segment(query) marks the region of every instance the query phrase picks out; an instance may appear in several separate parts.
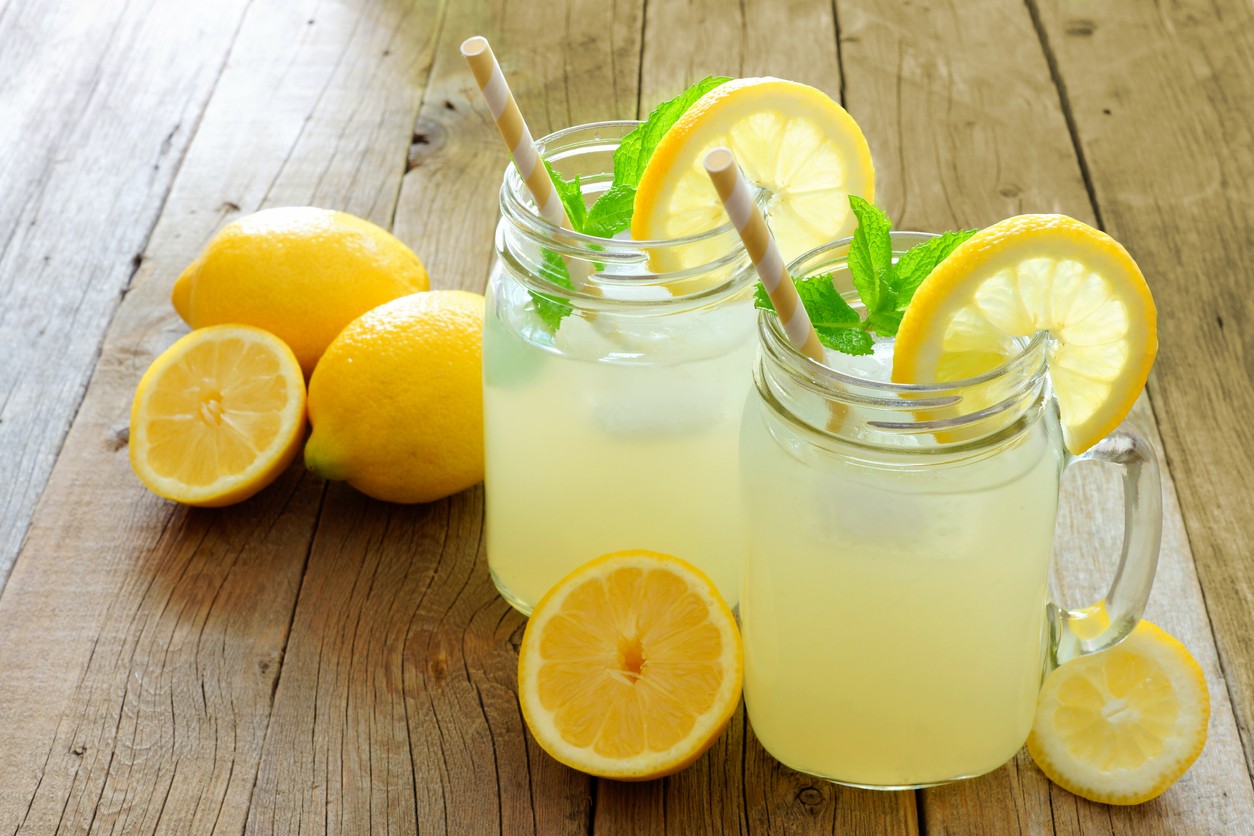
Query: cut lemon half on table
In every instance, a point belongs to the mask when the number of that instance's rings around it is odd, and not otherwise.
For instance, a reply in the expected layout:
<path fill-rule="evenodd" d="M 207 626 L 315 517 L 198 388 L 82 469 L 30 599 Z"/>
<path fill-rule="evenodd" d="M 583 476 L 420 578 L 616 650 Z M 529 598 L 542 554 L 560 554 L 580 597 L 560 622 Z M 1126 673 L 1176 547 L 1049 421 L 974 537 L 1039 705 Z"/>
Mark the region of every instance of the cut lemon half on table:
<path fill-rule="evenodd" d="M 1145 802 L 1161 794 L 1191 766 L 1204 747 L 1210 710 L 1208 691 L 1201 667 L 1181 643 L 1156 626 L 1143 620 L 1126 640 L 1109 650 L 1069 661 L 1049 674 L 1040 693 L 1034 726 L 1027 743 L 1028 752 L 1047 777 L 1069 791 L 1095 802 L 1124 805 Z"/>
<path fill-rule="evenodd" d="M 219 325 L 195 330 L 173 344 L 154 361 L 139 383 L 132 407 L 129 442 L 130 461 L 136 474 L 149 489 L 167 499 L 198 506 L 221 506 L 245 500 L 274 480 L 293 460 L 304 438 L 306 392 L 302 370 L 293 352 L 283 341 L 262 329 L 241 325 Z"/>
<path fill-rule="evenodd" d="M 799 83 L 772 78 L 748 78 L 726 82 L 703 96 L 667 131 L 651 156 L 640 179 L 634 203 L 631 233 L 636 240 L 676 239 L 711 230 L 727 223 L 725 211 L 702 163 L 706 154 L 717 147 L 729 147 L 750 183 L 766 191 L 764 209 L 786 262 L 821 244 L 851 235 L 857 223 L 847 198 L 851 193 L 873 201 L 874 174 L 869 147 L 860 127 L 842 107 L 818 89 Z M 727 242 L 715 240 L 683 248 L 665 269 L 677 269 L 708 263 L 723 254 Z"/>
<path fill-rule="evenodd" d="M 923 282 L 907 308 L 896 337 L 892 378 L 897 383 L 943 383 L 968 379 L 996 368 L 1021 350 L 1021 341 L 1043 331 L 1048 332 L 1047 362 L 1067 448 L 1077 454 L 1092 446 L 1122 422 L 1144 387 L 1157 350 L 1156 309 L 1143 275 L 1127 251 L 1107 234 L 1062 215 L 1022 215 L 987 227 L 957 247 Z"/>
<path fill-rule="evenodd" d="M 533 610 L 520 648 L 519 693 L 524 719 L 541 747 L 560 762 L 589 774 L 620 780 L 646 780 L 675 773 L 695 760 L 718 738 L 738 705 L 744 666 L 740 638 L 732 615 L 711 581 L 696 568 L 677 558 L 645 551 L 626 551 L 603 556 L 574 571 L 549 591 Z"/>

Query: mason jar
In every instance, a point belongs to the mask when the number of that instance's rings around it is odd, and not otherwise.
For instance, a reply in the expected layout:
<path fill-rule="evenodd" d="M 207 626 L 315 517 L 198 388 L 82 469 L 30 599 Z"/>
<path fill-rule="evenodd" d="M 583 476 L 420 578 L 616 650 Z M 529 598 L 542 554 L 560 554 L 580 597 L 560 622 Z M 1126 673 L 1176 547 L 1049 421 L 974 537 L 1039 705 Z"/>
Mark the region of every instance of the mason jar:
<path fill-rule="evenodd" d="M 925 786 L 983 774 L 1011 759 L 1029 736 L 1042 676 L 1061 659 L 1110 647 L 1127 635 L 1141 617 L 1155 572 L 1161 527 L 1161 501 L 1155 457 L 1145 438 L 1127 423 L 1079 457 L 1066 452 L 1047 374 L 1048 335 L 1039 334 L 1000 367 L 971 380 L 939 385 L 890 384 L 892 340 L 878 340 L 874 355 L 815 362 L 791 348 L 774 315 L 759 319 L 760 355 L 743 423 L 741 455 L 748 543 L 740 612 L 745 658 L 744 696 L 753 731 L 770 754 L 796 770 L 855 786 L 896 789 Z M 1061 473 L 1081 459 L 1108 462 L 1123 470 L 1126 507 L 1123 557 L 1108 596 L 1096 606 L 1072 613 L 1049 604 L 1048 584 Z M 833 272 L 838 288 L 848 287 L 845 241 L 810 252 L 789 267 L 795 277 Z M 930 236 L 894 232 L 896 255 Z"/>
<path fill-rule="evenodd" d="M 752 269 L 731 224 L 686 239 L 654 241 L 593 237 L 556 227 L 542 219 L 514 166 L 508 166 L 500 193 L 501 216 L 495 233 L 496 261 L 489 280 L 483 349 L 486 464 L 486 531 L 488 562 L 496 588 L 514 607 L 527 614 L 554 583 L 586 561 L 609 552 L 640 549 L 674 554 L 708 573 L 730 606 L 736 606 L 743 541 L 738 492 L 738 432 L 755 349 Z M 612 182 L 614 150 L 637 122 L 607 122 L 572 127 L 539 140 L 540 153 L 568 180 L 578 175 L 588 205 Z"/>

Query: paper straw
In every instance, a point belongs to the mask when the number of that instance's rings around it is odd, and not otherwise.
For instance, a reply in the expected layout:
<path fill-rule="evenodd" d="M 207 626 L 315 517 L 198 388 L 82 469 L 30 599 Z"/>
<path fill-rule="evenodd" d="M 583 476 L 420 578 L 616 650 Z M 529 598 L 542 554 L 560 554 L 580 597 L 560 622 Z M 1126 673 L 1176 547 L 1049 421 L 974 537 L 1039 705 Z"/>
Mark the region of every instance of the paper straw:
<path fill-rule="evenodd" d="M 718 148 L 709 152 L 704 159 L 704 166 L 716 189 L 727 213 L 736 228 L 779 317 L 783 329 L 791 345 L 803 354 L 820 363 L 824 362 L 824 351 L 793 282 L 787 272 L 777 245 L 753 199 L 731 151 L 725 148 Z"/>
<path fill-rule="evenodd" d="M 560 199 L 536 148 L 534 140 L 521 113 L 488 41 L 483 36 L 473 36 L 462 42 L 460 49 L 472 72 L 516 167 L 531 194 L 542 217 L 551 224 L 573 230 Z M 583 288 L 589 273 L 589 266 L 581 261 L 563 258 L 576 288 Z"/>

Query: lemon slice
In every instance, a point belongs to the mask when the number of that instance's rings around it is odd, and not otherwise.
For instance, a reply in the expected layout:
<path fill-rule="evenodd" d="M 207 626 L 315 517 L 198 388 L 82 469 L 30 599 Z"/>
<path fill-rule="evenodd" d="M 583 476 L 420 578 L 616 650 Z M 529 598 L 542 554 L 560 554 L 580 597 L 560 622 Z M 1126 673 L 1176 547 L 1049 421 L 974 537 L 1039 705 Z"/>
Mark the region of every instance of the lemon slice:
<path fill-rule="evenodd" d="M 922 283 L 905 312 L 894 346 L 893 381 L 901 383 L 955 382 L 990 371 L 1020 351 L 1020 340 L 1045 330 L 1050 336 L 1047 358 L 1066 445 L 1074 453 L 1083 452 L 1114 429 L 1125 418 L 1145 384 L 1157 349 L 1156 309 L 1142 273 L 1124 248 L 1103 232 L 1062 215 L 1022 215 L 997 223 L 959 245 Z"/>
<path fill-rule="evenodd" d="M 130 422 L 129 453 L 133 470 L 149 489 L 163 497 L 187 504 L 214 507 L 244 500 L 272 482 L 293 461 L 304 437 L 306 392 L 302 370 L 292 350 L 278 338 L 256 327 L 241 325 L 217 325 L 193 331 L 173 344 L 155 360 L 141 379 L 133 403 Z"/>
<path fill-rule="evenodd" d="M 560 762 L 590 774 L 620 780 L 646 780 L 675 773 L 699 757 L 719 737 L 739 703 L 744 663 L 740 639 L 732 614 L 709 579 L 693 566 L 674 557 L 645 551 L 628 551 L 603 556 L 570 573 L 543 597 L 532 613 L 519 652 L 519 695 L 524 719 L 541 747 Z"/>
<path fill-rule="evenodd" d="M 640 179 L 634 205 L 631 233 L 636 240 L 676 239 L 707 231 L 726 223 L 725 211 L 701 161 L 714 147 L 729 147 L 750 182 L 766 191 L 765 210 L 785 261 L 832 240 L 851 235 L 856 224 L 847 197 L 851 193 L 873 201 L 874 175 L 868 144 L 856 122 L 842 107 L 820 91 L 804 84 L 772 78 L 748 78 L 727 82 L 703 96 L 669 129 L 654 151 Z M 708 263 L 721 255 L 722 240 L 682 248 L 668 270 Z"/>
<path fill-rule="evenodd" d="M 1028 752 L 1047 777 L 1064 788 L 1089 800 L 1111 804 L 1138 804 L 1160 795 L 1192 765 L 1204 747 L 1210 710 L 1208 691 L 1201 667 L 1183 645 L 1155 625 L 1142 621 L 1128 638 L 1110 650 L 1069 661 L 1047 676 L 1039 697 L 1034 726 L 1027 743 Z"/>

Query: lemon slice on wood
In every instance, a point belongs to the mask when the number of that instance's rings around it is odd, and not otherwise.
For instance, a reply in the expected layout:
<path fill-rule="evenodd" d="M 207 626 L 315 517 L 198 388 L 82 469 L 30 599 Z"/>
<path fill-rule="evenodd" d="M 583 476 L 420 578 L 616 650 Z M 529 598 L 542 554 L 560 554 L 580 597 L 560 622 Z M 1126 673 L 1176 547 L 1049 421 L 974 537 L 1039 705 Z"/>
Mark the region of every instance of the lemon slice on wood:
<path fill-rule="evenodd" d="M 893 381 L 901 383 L 955 382 L 988 372 L 1019 352 L 1021 340 L 1044 330 L 1050 335 L 1047 360 L 1067 447 L 1075 454 L 1085 451 L 1123 421 L 1144 387 L 1157 350 L 1156 308 L 1142 273 L 1127 251 L 1109 236 L 1077 220 L 1062 215 L 1024 215 L 1007 219 L 983 230 L 957 247 L 922 283 L 905 312 L 894 345 Z"/>
<path fill-rule="evenodd" d="M 676 239 L 711 230 L 727 222 L 723 206 L 701 162 L 707 153 L 717 147 L 729 147 L 750 183 L 766 191 L 765 210 L 785 261 L 822 244 L 851 234 L 856 224 L 847 197 L 851 193 L 873 201 L 874 174 L 869 147 L 860 127 L 842 107 L 818 89 L 799 83 L 772 78 L 748 78 L 726 82 L 703 96 L 668 130 L 651 156 L 639 182 L 634 204 L 631 232 L 636 240 Z M 723 254 L 715 251 L 725 243 L 715 241 L 684 248 L 679 264 L 665 266 L 671 270 L 706 263 Z"/>
<path fill-rule="evenodd" d="M 675 773 L 695 760 L 719 737 L 737 707 L 741 692 L 743 660 L 740 638 L 732 614 L 709 579 L 696 568 L 677 558 L 644 551 L 625 551 L 603 556 L 574 571 L 550 590 L 533 610 L 520 648 L 519 693 L 524 720 L 543 749 L 564 764 L 593 775 L 621 780 L 646 780 Z"/>
<path fill-rule="evenodd" d="M 145 485 L 160 496 L 190 505 L 221 506 L 244 500 L 272 482 L 293 460 L 304 438 L 306 393 L 303 373 L 294 353 L 282 340 L 256 327 L 241 325 L 219 325 L 195 330 L 174 343 L 153 362 L 138 384 L 130 419 L 129 454 L 133 470 Z"/>
<path fill-rule="evenodd" d="M 1191 766 L 1205 746 L 1210 707 L 1206 683 L 1200 666 L 1184 646 L 1155 625 L 1142 621 L 1128 638 L 1114 648 L 1067 662 L 1048 675 L 1040 693 L 1034 726 L 1027 743 L 1028 752 L 1047 777 L 1069 791 L 1093 801 L 1124 805 L 1145 802 L 1161 794 Z"/>

